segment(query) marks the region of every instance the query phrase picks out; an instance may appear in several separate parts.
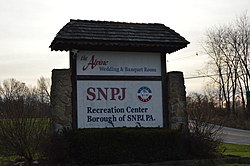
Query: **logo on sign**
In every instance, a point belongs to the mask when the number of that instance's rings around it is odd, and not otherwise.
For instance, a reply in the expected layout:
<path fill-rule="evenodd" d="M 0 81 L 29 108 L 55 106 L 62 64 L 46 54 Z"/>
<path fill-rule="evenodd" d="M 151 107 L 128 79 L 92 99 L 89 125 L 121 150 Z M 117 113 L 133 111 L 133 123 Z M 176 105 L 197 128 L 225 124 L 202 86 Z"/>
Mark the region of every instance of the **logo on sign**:
<path fill-rule="evenodd" d="M 97 66 L 104 66 L 108 65 L 108 62 L 110 61 L 95 58 L 95 55 L 93 55 L 90 59 L 88 63 L 82 67 L 83 72 L 84 71 L 89 68 L 92 69 L 93 69 Z M 87 57 L 83 56 L 85 57 L 81 57 L 81 60 L 86 61 L 87 59 Z"/>
<path fill-rule="evenodd" d="M 150 88 L 144 86 L 140 88 L 137 92 L 137 96 L 139 99 L 140 100 L 143 102 L 149 102 L 147 101 L 151 100 L 152 96 L 152 92 Z"/>

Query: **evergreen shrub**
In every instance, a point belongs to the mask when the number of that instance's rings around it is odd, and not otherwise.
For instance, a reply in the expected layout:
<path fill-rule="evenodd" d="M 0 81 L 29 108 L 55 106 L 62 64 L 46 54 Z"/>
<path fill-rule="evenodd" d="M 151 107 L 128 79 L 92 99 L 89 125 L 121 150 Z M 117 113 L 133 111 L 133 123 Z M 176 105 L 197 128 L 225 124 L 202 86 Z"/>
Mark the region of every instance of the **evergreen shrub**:
<path fill-rule="evenodd" d="M 49 146 L 47 155 L 51 162 L 58 164 L 71 164 L 75 165 L 94 164 L 108 164 L 131 163 L 143 163 L 158 162 L 172 160 L 190 159 L 193 158 L 192 153 L 188 148 L 190 147 L 189 143 L 194 143 L 187 133 L 185 134 L 180 131 L 160 128 L 106 128 L 104 129 L 85 129 L 65 130 L 53 136 L 51 143 L 53 143 Z"/>

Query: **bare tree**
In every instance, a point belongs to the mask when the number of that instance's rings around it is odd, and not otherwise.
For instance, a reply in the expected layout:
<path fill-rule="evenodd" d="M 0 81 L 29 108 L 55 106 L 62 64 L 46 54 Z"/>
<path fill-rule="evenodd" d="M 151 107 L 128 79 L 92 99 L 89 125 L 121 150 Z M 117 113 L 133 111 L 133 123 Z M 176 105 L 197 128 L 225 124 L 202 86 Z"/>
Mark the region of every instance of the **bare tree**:
<path fill-rule="evenodd" d="M 45 78 L 42 76 L 38 79 L 37 84 L 37 91 L 39 95 L 41 103 L 49 103 L 50 101 L 50 80 Z"/>
<path fill-rule="evenodd" d="M 249 77 L 250 79 L 249 64 L 250 59 L 249 56 L 250 34 L 250 21 L 246 14 L 238 18 L 234 24 L 218 27 L 220 28 L 212 28 L 207 32 L 205 41 L 203 47 L 205 51 L 209 56 L 210 60 L 209 64 L 210 68 L 214 75 L 217 75 L 217 77 L 213 77 L 213 79 L 217 84 L 219 90 L 220 100 L 224 103 L 227 110 L 235 114 L 237 107 L 237 103 L 240 98 L 242 104 L 242 108 L 245 108 L 245 92 L 249 90 Z"/>
<path fill-rule="evenodd" d="M 2 99 L 7 100 L 12 100 L 19 99 L 19 98 L 27 96 L 28 92 L 29 94 L 29 90 L 28 88 L 25 84 L 12 78 L 13 79 L 5 80 L 3 82 L 1 87 L 0 85 L 0 94 L 2 98 Z"/>

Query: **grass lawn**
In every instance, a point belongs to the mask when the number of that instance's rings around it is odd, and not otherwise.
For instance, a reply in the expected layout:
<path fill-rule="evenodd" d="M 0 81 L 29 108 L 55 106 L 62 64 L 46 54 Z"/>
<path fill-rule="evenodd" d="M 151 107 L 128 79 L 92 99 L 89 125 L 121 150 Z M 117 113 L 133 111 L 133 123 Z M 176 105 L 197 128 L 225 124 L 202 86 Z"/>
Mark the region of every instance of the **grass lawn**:
<path fill-rule="evenodd" d="M 250 145 L 241 145 L 235 144 L 223 143 L 220 147 L 221 151 L 222 149 L 223 155 L 227 155 L 240 156 L 250 157 Z M 244 164 L 234 163 L 232 164 L 224 164 L 219 166 L 250 166 L 250 164 Z"/>
<path fill-rule="evenodd" d="M 236 164 L 225 164 L 221 166 L 250 166 L 250 164 L 238 164 L 234 163 Z"/>
<path fill-rule="evenodd" d="M 240 145 L 234 144 L 225 143 L 221 144 L 219 148 L 220 148 L 220 151 L 221 149 L 223 153 L 221 154 L 226 155 L 241 156 L 250 157 L 250 145 Z M 3 162 L 4 161 L 14 161 L 15 159 L 15 157 L 14 156 L 8 157 L 1 157 L 0 155 L 0 166 Z M 249 164 L 244 164 L 235 163 L 231 164 L 223 164 L 219 166 L 250 166 L 250 162 Z"/>
<path fill-rule="evenodd" d="M 220 146 L 220 150 L 221 148 L 223 152 L 223 155 L 228 155 L 241 156 L 250 157 L 250 145 L 240 145 L 234 144 L 224 143 Z"/>

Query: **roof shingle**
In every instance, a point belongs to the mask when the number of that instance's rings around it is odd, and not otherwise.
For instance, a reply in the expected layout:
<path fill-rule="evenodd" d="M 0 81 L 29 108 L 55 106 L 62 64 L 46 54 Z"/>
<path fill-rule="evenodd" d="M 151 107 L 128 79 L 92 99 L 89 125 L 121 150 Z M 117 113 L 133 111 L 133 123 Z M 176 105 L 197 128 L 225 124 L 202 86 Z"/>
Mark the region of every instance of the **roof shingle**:
<path fill-rule="evenodd" d="M 51 50 L 55 50 L 68 51 L 74 49 L 78 49 L 115 50 L 123 50 L 156 51 L 164 52 L 169 53 L 176 51 L 187 46 L 189 43 L 188 41 L 173 30 L 166 26 L 162 24 L 127 23 L 121 22 L 96 21 L 86 20 L 70 20 L 57 34 L 50 46 Z"/>

